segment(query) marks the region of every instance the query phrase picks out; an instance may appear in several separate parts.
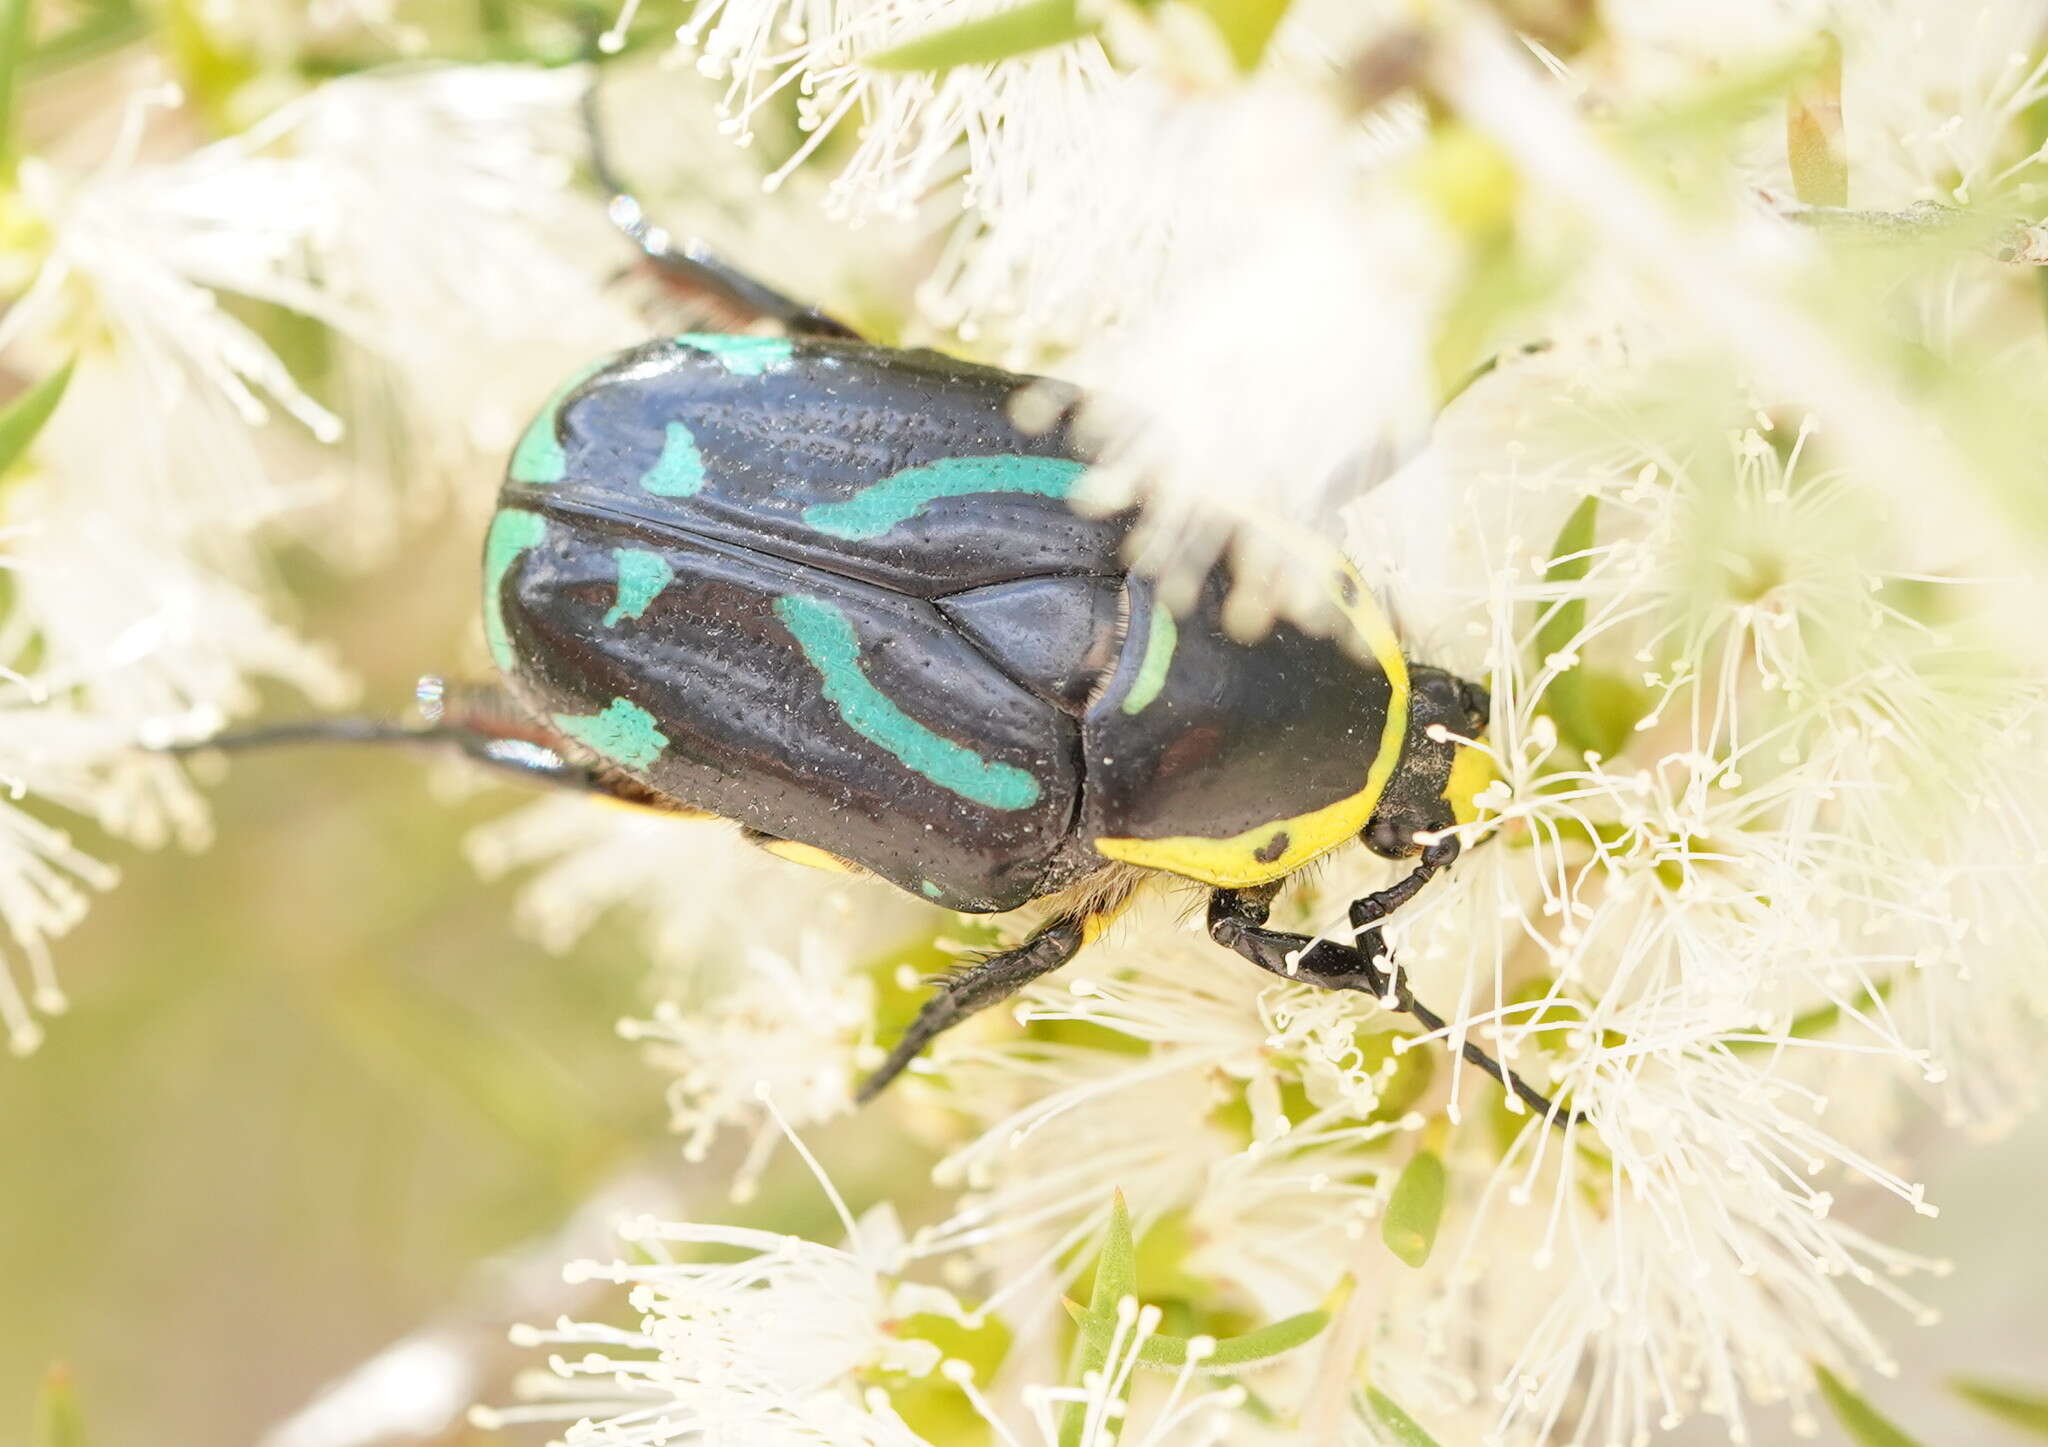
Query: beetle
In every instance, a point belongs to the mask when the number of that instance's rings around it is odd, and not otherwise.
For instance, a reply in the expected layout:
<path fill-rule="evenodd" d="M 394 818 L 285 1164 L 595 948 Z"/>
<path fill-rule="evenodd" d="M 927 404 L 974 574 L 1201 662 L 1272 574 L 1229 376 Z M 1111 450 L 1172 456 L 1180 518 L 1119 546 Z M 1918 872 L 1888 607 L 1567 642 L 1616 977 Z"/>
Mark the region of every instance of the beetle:
<path fill-rule="evenodd" d="M 1080 394 L 1062 384 L 925 351 L 878 346 L 690 242 L 656 229 L 610 171 L 593 113 L 592 145 L 613 218 L 662 277 L 733 312 L 775 322 L 778 334 L 700 331 L 649 341 L 581 369 L 552 396 L 514 447 L 483 549 L 483 622 L 500 687 L 430 691 L 426 730 L 358 722 L 254 732 L 215 742 L 271 741 L 288 734 L 449 740 L 488 763 L 658 810 L 734 820 L 752 843 L 800 863 L 869 874 L 955 912 L 994 915 L 1046 900 L 1049 913 L 1028 939 L 949 974 L 857 1095 L 871 1100 L 940 1033 L 1075 957 L 1154 875 L 1206 888 L 1208 934 L 1261 969 L 1317 986 L 1367 992 L 1443 1031 L 1388 956 L 1379 925 L 1454 860 L 1491 771 L 1478 739 L 1490 708 L 1482 686 L 1409 659 L 1357 574 L 1335 550 L 1319 560 L 1340 627 L 1326 636 L 1282 619 L 1253 642 L 1233 638 L 1222 617 L 1233 577 L 1221 562 L 1178 615 L 1123 560 L 1133 515 L 1083 516 L 1069 499 L 1092 459 L 1072 431 Z M 1289 877 L 1352 840 L 1413 870 L 1351 906 L 1351 944 L 1269 929 L 1270 904 Z M 1563 1118 L 1549 1100 L 1468 1040 L 1464 1055 L 1553 1122 Z"/>

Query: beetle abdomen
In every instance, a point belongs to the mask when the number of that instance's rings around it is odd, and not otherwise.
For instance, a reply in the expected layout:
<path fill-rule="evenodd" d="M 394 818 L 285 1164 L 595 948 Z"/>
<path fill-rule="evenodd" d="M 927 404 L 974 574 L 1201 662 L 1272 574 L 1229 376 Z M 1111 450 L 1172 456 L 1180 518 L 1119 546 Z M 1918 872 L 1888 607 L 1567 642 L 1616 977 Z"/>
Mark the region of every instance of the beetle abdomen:
<path fill-rule="evenodd" d="M 995 669 L 926 602 L 809 568 L 686 537 L 652 538 L 619 519 L 551 510 L 501 513 L 497 526 L 531 530 L 513 517 L 540 518 L 539 535 L 513 563 L 502 594 L 521 697 L 569 737 L 671 797 L 767 833 L 842 855 L 914 892 L 969 910 L 1008 910 L 1028 900 L 1066 833 L 1075 801 L 1078 725 Z"/>
<path fill-rule="evenodd" d="M 524 702 L 584 746 L 674 799 L 845 858 L 954 909 L 1010 910 L 1092 866 L 1070 842 L 1079 786 L 1079 707 L 1113 663 L 1121 520 L 1078 518 L 1063 499 L 1085 464 L 1067 453 L 1063 430 L 1028 435 L 1010 423 L 1004 404 L 1030 378 L 848 343 L 687 337 L 630 351 L 577 380 L 540 418 L 516 453 L 486 549 L 486 621 L 495 657 Z M 1016 600 L 1023 629 L 990 612 L 1004 595 Z"/>

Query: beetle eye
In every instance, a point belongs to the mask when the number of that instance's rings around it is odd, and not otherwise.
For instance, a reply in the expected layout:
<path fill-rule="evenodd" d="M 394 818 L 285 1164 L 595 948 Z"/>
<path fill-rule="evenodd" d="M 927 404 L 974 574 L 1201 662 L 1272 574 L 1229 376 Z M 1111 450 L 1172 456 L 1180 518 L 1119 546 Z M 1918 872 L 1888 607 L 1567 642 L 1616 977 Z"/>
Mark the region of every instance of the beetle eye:
<path fill-rule="evenodd" d="M 1483 732 L 1490 718 L 1491 700 L 1489 692 L 1481 685 L 1468 681 L 1462 681 L 1460 685 L 1461 703 L 1473 735 Z"/>
<path fill-rule="evenodd" d="M 1407 825 L 1392 817 L 1383 816 L 1370 821 L 1361 834 L 1362 841 L 1375 853 L 1385 858 L 1399 860 L 1415 852 L 1413 832 Z"/>

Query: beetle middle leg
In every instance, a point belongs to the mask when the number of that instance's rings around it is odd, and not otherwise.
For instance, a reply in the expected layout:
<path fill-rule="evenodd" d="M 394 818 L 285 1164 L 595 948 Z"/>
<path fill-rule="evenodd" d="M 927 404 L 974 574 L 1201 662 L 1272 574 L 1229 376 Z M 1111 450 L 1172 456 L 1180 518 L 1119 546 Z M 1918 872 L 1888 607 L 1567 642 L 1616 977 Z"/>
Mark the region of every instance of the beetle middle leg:
<path fill-rule="evenodd" d="M 420 718 L 405 720 L 363 715 L 334 715 L 233 729 L 203 738 L 163 745 L 157 751 L 180 756 L 218 751 L 232 753 L 305 743 L 341 743 L 391 745 L 424 749 L 453 748 L 475 762 L 535 783 L 602 796 L 618 802 L 687 818 L 716 817 L 664 796 L 611 764 L 584 762 L 560 735 L 530 715 L 498 684 L 451 684 L 429 675 L 416 687 Z"/>
<path fill-rule="evenodd" d="M 1413 1017 L 1432 1033 L 1447 1030 L 1446 1021 L 1414 997 L 1377 926 L 1456 856 L 1455 840 L 1446 840 L 1449 850 L 1434 845 L 1412 872 L 1392 886 L 1361 898 L 1351 906 L 1351 920 L 1358 937 L 1352 946 L 1265 927 L 1278 883 L 1245 890 L 1216 890 L 1210 898 L 1206 925 L 1213 940 L 1274 975 L 1323 988 L 1364 992 Z M 1580 1117 L 1556 1104 L 1468 1038 L 1462 1043 L 1462 1057 L 1510 1090 L 1535 1112 L 1560 1127 Z"/>
<path fill-rule="evenodd" d="M 674 234 L 648 220 L 645 209 L 612 168 L 602 119 L 596 64 L 592 65 L 592 81 L 583 94 L 582 107 L 592 170 L 608 196 L 607 215 L 661 276 L 686 293 L 704 296 L 751 317 L 766 317 L 780 324 L 791 334 L 859 339 L 857 331 L 818 308 L 803 303 L 724 260 L 700 239 Z"/>

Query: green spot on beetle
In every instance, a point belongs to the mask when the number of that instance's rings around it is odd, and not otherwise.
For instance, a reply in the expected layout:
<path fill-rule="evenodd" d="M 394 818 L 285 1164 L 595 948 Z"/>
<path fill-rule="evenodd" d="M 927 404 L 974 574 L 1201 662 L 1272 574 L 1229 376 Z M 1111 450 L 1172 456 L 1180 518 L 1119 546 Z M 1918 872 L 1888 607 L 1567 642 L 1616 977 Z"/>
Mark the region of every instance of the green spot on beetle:
<path fill-rule="evenodd" d="M 1121 711 L 1127 715 L 1136 715 L 1156 699 L 1163 687 L 1177 643 L 1177 625 L 1170 610 L 1155 601 L 1152 610 L 1145 651 L 1131 689 L 1121 704 Z"/>
<path fill-rule="evenodd" d="M 507 573 L 520 554 L 539 543 L 545 535 L 546 525 L 540 514 L 518 509 L 503 509 L 495 515 L 487 535 L 484 557 L 484 617 L 487 642 L 493 660 L 502 672 L 512 673 L 515 661 L 504 612 L 502 589 Z"/>
<path fill-rule="evenodd" d="M 1086 465 L 1072 459 L 1006 455 L 950 458 L 897 472 L 841 502 L 816 505 L 805 509 L 803 519 L 808 525 L 833 536 L 850 540 L 866 540 L 881 536 L 940 498 L 994 492 L 1018 493 L 1065 499 Z"/>
<path fill-rule="evenodd" d="M 931 781 L 966 798 L 995 809 L 1014 810 L 1030 807 L 1041 796 L 1038 781 L 1023 769 L 985 759 L 911 718 L 873 684 L 860 667 L 858 639 L 851 623 L 837 607 L 818 599 L 784 596 L 773 607 L 823 681 L 824 692 L 849 727 Z"/>
<path fill-rule="evenodd" d="M 643 549 L 616 549 L 613 554 L 619 573 L 617 599 L 602 621 L 605 627 L 615 627 L 624 618 L 639 619 L 653 601 L 674 578 L 674 571 L 660 554 Z"/>
<path fill-rule="evenodd" d="M 927 880 L 920 883 L 920 891 L 928 898 L 935 900 L 941 898 L 943 893 L 942 889 L 931 881 Z"/>
<path fill-rule="evenodd" d="M 692 496 L 700 491 L 706 479 L 703 461 L 691 431 L 680 421 L 671 421 L 667 424 L 663 449 L 659 458 L 641 477 L 640 484 L 645 491 L 662 496 Z"/>
<path fill-rule="evenodd" d="M 787 364 L 793 356 L 793 344 L 788 338 L 710 333 L 689 333 L 674 339 L 681 344 L 716 357 L 730 375 L 759 376 Z"/>
<path fill-rule="evenodd" d="M 580 368 L 552 393 L 547 402 L 525 431 L 514 450 L 507 473 L 512 481 L 549 485 L 561 482 L 566 472 L 566 457 L 557 430 L 562 405 L 574 391 L 608 362 L 608 357 Z"/>
<path fill-rule="evenodd" d="M 622 698 L 615 697 L 605 710 L 595 715 L 552 714 L 552 719 L 556 727 L 602 756 L 630 768 L 644 770 L 657 759 L 670 741 L 655 726 L 655 718 L 650 712 Z"/>

